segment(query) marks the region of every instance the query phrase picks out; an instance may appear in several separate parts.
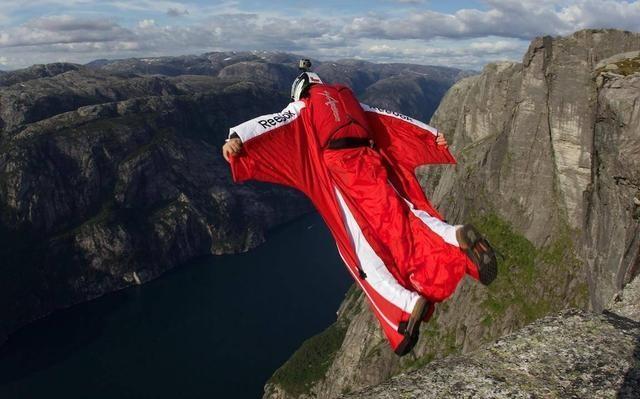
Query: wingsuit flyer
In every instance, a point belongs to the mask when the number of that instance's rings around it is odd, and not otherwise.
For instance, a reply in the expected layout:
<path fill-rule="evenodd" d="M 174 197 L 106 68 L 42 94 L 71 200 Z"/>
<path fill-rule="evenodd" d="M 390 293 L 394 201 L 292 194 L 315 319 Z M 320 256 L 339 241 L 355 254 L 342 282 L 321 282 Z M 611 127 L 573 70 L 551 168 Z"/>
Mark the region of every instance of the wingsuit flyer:
<path fill-rule="evenodd" d="M 494 250 L 472 225 L 454 226 L 446 223 L 426 197 L 414 173 L 416 167 L 426 164 L 455 164 L 455 158 L 449 151 L 443 132 L 405 115 L 360 103 L 347 85 L 325 84 L 317 74 L 310 71 L 310 60 L 300 60 L 301 73 L 292 85 L 291 96 L 292 102 L 281 112 L 256 117 L 230 129 L 229 138 L 223 148 L 223 156 L 229 161 L 234 182 L 254 180 L 288 186 L 300 190 L 312 201 L 335 239 L 338 251 L 349 271 L 364 293 L 393 350 L 401 356 L 409 352 L 418 340 L 420 323 L 429 320 L 436 304 L 448 298 L 466 274 L 484 284 L 492 283 L 498 273 Z"/>

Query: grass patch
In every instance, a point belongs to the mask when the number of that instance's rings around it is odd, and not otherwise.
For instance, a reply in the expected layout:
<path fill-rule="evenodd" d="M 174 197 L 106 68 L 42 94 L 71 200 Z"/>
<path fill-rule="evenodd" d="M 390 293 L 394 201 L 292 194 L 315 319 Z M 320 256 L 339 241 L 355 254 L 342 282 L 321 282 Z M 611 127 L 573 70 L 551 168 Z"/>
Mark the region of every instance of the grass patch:
<path fill-rule="evenodd" d="M 582 265 L 576 257 L 570 229 L 566 223 L 561 223 L 553 241 L 548 245 L 539 249 L 523 236 L 514 231 L 511 225 L 494 213 L 490 213 L 473 219 L 473 223 L 488 238 L 491 243 L 504 257 L 498 257 L 498 278 L 487 288 L 488 296 L 481 304 L 488 311 L 481 324 L 489 326 L 512 308 L 520 315 L 520 319 L 527 323 L 544 316 L 554 309 L 562 307 L 561 299 L 540 294 L 541 278 L 547 281 L 557 275 L 559 280 L 562 273 L 578 270 Z"/>
<path fill-rule="evenodd" d="M 456 339 L 455 330 L 447 330 L 441 337 L 442 342 L 444 345 L 444 355 L 447 356 L 459 352 L 460 348 L 456 343 Z"/>
<path fill-rule="evenodd" d="M 493 323 L 494 321 L 490 314 L 488 314 L 482 319 L 481 324 L 486 327 L 490 327 Z"/>
<path fill-rule="evenodd" d="M 321 333 L 305 341 L 302 345 L 284 365 L 277 370 L 271 378 L 269 382 L 278 385 L 289 394 L 296 397 L 308 392 L 315 382 L 323 379 L 329 367 L 332 363 L 338 350 L 341 346 L 347 331 L 347 327 L 342 321 L 338 321 L 332 325 Z"/>
<path fill-rule="evenodd" d="M 117 212 L 117 207 L 114 199 L 109 199 L 102 203 L 100 209 L 92 216 L 86 220 L 65 230 L 59 232 L 49 238 L 49 241 L 53 242 L 70 238 L 75 235 L 84 228 L 104 223 L 113 220 Z"/>
<path fill-rule="evenodd" d="M 498 257 L 498 278 L 488 288 L 488 295 L 482 304 L 491 319 L 495 319 L 504 314 L 509 307 L 515 305 L 522 307 L 527 306 L 526 290 L 535 280 L 536 274 L 535 261 L 537 254 L 535 246 L 524 237 L 516 233 L 509 224 L 493 213 L 473 219 L 473 223 L 482 233 L 486 235 L 494 248 L 500 252 L 504 257 Z"/>

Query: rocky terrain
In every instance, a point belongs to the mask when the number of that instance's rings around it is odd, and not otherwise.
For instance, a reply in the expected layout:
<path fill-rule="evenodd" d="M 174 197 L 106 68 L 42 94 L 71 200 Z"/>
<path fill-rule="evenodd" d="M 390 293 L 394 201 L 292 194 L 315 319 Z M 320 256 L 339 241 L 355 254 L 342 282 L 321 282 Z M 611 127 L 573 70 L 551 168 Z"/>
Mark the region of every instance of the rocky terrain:
<path fill-rule="evenodd" d="M 548 346 L 534 344 L 544 331 L 563 331 L 565 339 L 575 333 L 580 342 L 607 342 L 620 352 L 608 351 L 598 358 L 599 346 L 557 365 L 560 371 L 572 366 L 590 359 L 610 360 L 617 352 L 620 361 L 611 364 L 611 374 L 606 370 L 580 370 L 566 380 L 549 377 L 548 391 L 535 391 L 542 397 L 580 396 L 580 378 L 610 379 L 598 384 L 612 392 L 620 387 L 620 374 L 633 365 L 633 345 L 637 346 L 638 324 L 611 316 L 573 311 L 541 321 L 472 356 L 450 357 L 471 352 L 542 317 L 572 307 L 600 313 L 640 271 L 640 107 L 640 34 L 613 30 L 585 30 L 566 37 L 543 37 L 533 40 L 521 63 L 501 62 L 488 65 L 481 74 L 463 79 L 450 88 L 430 123 L 446 133 L 459 164 L 454 167 L 424 167 L 417 170 L 426 191 L 451 223 L 471 222 L 484 231 L 500 253 L 499 276 L 491 287 L 483 287 L 466 280 L 453 297 L 438 307 L 433 319 L 421 328 L 421 339 L 413 353 L 399 359 L 390 350 L 360 293 L 352 290 L 341 306 L 337 322 L 321 334 L 310 339 L 275 373 L 265 388 L 265 398 L 311 397 L 332 398 L 383 382 L 393 375 L 416 369 L 420 371 L 370 391 L 381 397 L 430 397 L 421 390 L 435 388 L 427 380 L 446 378 L 448 366 L 473 373 L 473 384 L 480 389 L 495 387 L 506 396 L 532 382 L 531 375 L 519 382 L 500 382 L 480 366 L 504 349 L 517 352 L 512 358 L 502 357 L 506 366 L 517 359 L 520 353 L 534 364 L 546 363 Z M 443 385 L 453 393 L 459 389 L 474 398 L 473 388 L 451 381 Z M 572 342 L 549 341 L 569 351 Z M 412 388 L 411 380 L 421 387 L 419 396 Z M 431 374 L 427 365 L 433 363 L 438 369 Z M 546 374 L 557 373 L 551 366 Z"/>
<path fill-rule="evenodd" d="M 254 184 L 233 185 L 219 150 L 230 126 L 260 114 L 278 111 L 287 103 L 289 86 L 296 75 L 297 56 L 278 53 L 242 53 L 228 52 L 195 56 L 96 61 L 86 65 L 61 63 L 36 66 L 0 74 L 0 308 L 0 344 L 9 332 L 54 310 L 155 278 L 165 271 L 197 256 L 245 251 L 262 242 L 266 230 L 311 210 L 310 205 L 300 194 L 280 187 Z M 403 75 L 416 87 L 414 100 L 420 104 L 423 96 L 430 96 L 432 106 L 411 105 L 424 116 L 431 116 L 441 95 L 463 74 L 458 69 L 404 65 L 385 65 L 339 61 L 317 65 L 327 71 L 327 79 L 358 83 L 358 93 L 363 97 L 372 86 Z M 389 101 L 396 94 L 388 93 L 378 101 Z M 435 91 L 426 90 L 432 83 Z"/>
<path fill-rule="evenodd" d="M 636 279 L 633 285 L 625 288 L 624 297 L 616 303 L 614 312 L 596 313 L 574 310 L 565 310 L 558 314 L 541 319 L 512 334 L 500 339 L 495 343 L 466 355 L 452 356 L 430 363 L 428 367 L 405 374 L 401 374 L 382 384 L 345 396 L 345 398 L 390 399 L 399 398 L 490 398 L 501 399 L 543 397 L 556 398 L 609 398 L 630 399 L 637 398 L 640 391 L 640 304 L 640 279 Z"/>

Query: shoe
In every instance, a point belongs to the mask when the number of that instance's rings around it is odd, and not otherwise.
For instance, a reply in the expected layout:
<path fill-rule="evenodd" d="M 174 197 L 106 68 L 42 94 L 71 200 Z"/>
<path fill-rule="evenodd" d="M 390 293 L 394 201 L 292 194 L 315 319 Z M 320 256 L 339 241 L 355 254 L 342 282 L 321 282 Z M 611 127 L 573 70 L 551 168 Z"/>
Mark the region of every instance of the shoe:
<path fill-rule="evenodd" d="M 420 297 L 415 304 L 409 319 L 406 323 L 401 324 L 401 332 L 405 337 L 398 347 L 396 348 L 395 353 L 399 356 L 403 356 L 412 350 L 419 338 L 419 329 L 420 325 L 430 308 L 430 303 L 425 298 Z"/>
<path fill-rule="evenodd" d="M 456 230 L 456 237 L 459 243 L 461 249 L 465 252 L 478 268 L 479 279 L 482 284 L 487 285 L 494 281 L 497 276 L 497 262 L 494 250 L 486 239 L 482 237 L 480 233 L 472 225 L 468 224 L 462 226 Z"/>

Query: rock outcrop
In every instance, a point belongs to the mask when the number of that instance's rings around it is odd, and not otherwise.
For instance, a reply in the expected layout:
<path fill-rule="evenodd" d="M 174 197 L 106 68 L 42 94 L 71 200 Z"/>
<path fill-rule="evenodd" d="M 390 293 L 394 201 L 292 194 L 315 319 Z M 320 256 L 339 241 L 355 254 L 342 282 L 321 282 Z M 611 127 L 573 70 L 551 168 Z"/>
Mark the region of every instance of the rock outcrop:
<path fill-rule="evenodd" d="M 241 53 L 229 52 L 180 57 L 165 57 L 109 61 L 99 60 L 84 66 L 64 63 L 40 65 L 0 75 L 0 341 L 19 326 L 54 310 L 157 277 L 170 268 L 198 256 L 246 251 L 262 242 L 266 230 L 311 210 L 310 204 L 298 193 L 276 186 L 253 184 L 233 185 L 219 150 L 229 127 L 260 114 L 274 112 L 287 104 L 289 85 L 297 73 L 295 55 L 263 52 Z M 461 71 L 448 68 L 433 68 L 441 73 L 445 87 L 452 84 Z M 388 69 L 387 78 L 411 66 Z M 334 79 L 349 80 L 348 76 L 336 74 Z"/>
<path fill-rule="evenodd" d="M 639 96 L 640 66 L 635 52 L 640 49 L 640 34 L 613 30 L 586 30 L 561 38 L 544 37 L 533 40 L 521 63 L 505 62 L 490 64 L 480 74 L 457 82 L 447 93 L 430 123 L 446 133 L 459 163 L 454 167 L 427 167 L 417 170 L 427 193 L 451 223 L 472 222 L 483 231 L 502 255 L 499 278 L 489 288 L 464 280 L 455 295 L 438 307 L 433 319 L 421 328 L 422 338 L 412 354 L 399 359 L 389 349 L 362 297 L 356 311 L 340 312 L 337 323 L 346 332 L 339 348 L 321 358 L 324 372 L 303 388 L 282 383 L 291 364 L 285 364 L 265 387 L 265 397 L 305 397 L 328 398 L 381 382 L 393 375 L 457 353 L 467 353 L 551 313 L 571 307 L 601 311 L 639 271 L 640 189 L 638 185 L 638 155 L 640 143 Z M 576 316 L 579 324 L 597 316 Z"/>
<path fill-rule="evenodd" d="M 500 339 L 491 345 L 465 355 L 452 356 L 432 363 L 422 369 L 399 375 L 377 386 L 344 396 L 346 398 L 388 399 L 397 398 L 489 398 L 502 399 L 539 397 L 560 398 L 608 398 L 631 399 L 640 397 L 640 303 L 640 278 L 624 290 L 624 298 L 617 302 L 612 310 L 600 314 L 571 309 L 539 320 L 514 333 Z"/>
<path fill-rule="evenodd" d="M 640 80 L 640 51 L 635 51 L 604 60 L 598 64 L 594 73 L 597 89 L 597 111 L 594 130 L 591 180 L 584 191 L 582 205 L 584 209 L 581 222 L 584 233 L 581 245 L 584 258 L 587 262 L 591 296 L 594 308 L 601 309 L 640 271 L 640 155 Z M 612 71 L 607 70 L 613 66 L 618 68 Z"/>

